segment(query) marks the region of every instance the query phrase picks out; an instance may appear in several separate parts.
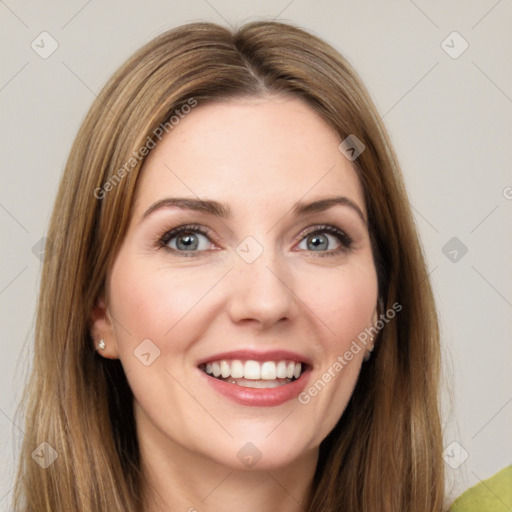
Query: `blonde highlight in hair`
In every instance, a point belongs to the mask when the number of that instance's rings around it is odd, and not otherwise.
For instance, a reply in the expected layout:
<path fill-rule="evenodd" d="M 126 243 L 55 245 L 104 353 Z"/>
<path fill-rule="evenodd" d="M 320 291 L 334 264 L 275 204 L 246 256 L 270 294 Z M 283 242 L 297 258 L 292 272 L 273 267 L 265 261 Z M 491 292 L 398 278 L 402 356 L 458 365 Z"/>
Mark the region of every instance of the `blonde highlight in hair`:
<path fill-rule="evenodd" d="M 193 98 L 198 105 L 245 96 L 284 94 L 302 98 L 344 139 L 353 133 L 364 142 L 366 149 L 354 163 L 365 194 L 373 252 L 377 269 L 381 313 L 397 302 L 403 307 L 399 315 L 380 329 L 371 359 L 364 364 L 352 397 L 339 422 L 322 443 L 310 500 L 305 509 L 309 512 L 362 511 L 433 512 L 445 510 L 441 431 L 438 404 L 440 360 L 438 323 L 428 275 L 396 157 L 376 109 L 357 74 L 343 57 L 324 41 L 290 24 L 263 21 L 247 24 L 234 31 L 209 23 L 194 23 L 168 31 L 139 50 L 110 79 L 90 109 L 74 142 L 56 199 L 48 234 L 53 248 L 51 256 L 44 261 L 37 315 L 33 367 L 20 407 L 27 411 L 14 497 L 16 512 L 69 511 L 93 512 L 143 512 L 146 484 L 141 468 L 131 391 L 119 360 L 107 360 L 95 354 L 88 316 L 99 296 L 105 291 L 107 273 L 117 254 L 131 216 L 137 179 L 144 158 L 119 172 L 148 141 L 155 141 L 155 129 Z M 41 442 L 48 442 L 59 455 L 55 462 L 43 470 L 30 455 Z M 100 200 L 95 192 L 109 182 L 114 183 Z"/>

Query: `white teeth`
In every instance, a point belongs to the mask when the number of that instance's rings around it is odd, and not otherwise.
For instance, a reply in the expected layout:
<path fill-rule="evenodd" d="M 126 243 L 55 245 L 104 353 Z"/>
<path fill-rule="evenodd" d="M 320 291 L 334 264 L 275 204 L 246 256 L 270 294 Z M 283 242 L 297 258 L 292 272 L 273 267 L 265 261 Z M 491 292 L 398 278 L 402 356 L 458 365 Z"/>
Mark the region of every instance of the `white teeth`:
<path fill-rule="evenodd" d="M 287 365 L 285 361 L 279 361 L 277 365 L 276 372 L 277 379 L 278 378 L 286 378 L 287 376 Z"/>
<path fill-rule="evenodd" d="M 213 362 L 212 365 L 212 370 L 213 374 L 215 377 L 219 377 L 221 373 L 220 364 L 217 362 Z"/>
<path fill-rule="evenodd" d="M 264 362 L 261 366 L 261 379 L 266 380 L 275 380 L 276 378 L 276 362 L 272 362 L 268 361 L 270 362 Z"/>
<path fill-rule="evenodd" d="M 249 360 L 245 362 L 244 369 L 244 378 L 247 379 L 256 380 L 260 380 L 261 378 L 261 371 L 260 364 L 256 361 Z"/>
<path fill-rule="evenodd" d="M 234 360 L 231 364 L 231 377 L 234 378 L 240 378 L 244 377 L 244 366 L 242 362 L 238 360 Z"/>
<path fill-rule="evenodd" d="M 203 368 L 206 373 L 218 378 L 229 379 L 245 379 L 249 381 L 276 381 L 276 379 L 298 379 L 302 372 L 302 364 L 299 362 L 283 360 L 279 361 L 267 361 L 261 362 L 253 360 L 242 361 L 240 360 L 221 360 L 206 363 Z M 249 385 L 246 387 L 257 387 Z"/>
<path fill-rule="evenodd" d="M 287 372 L 286 377 L 288 378 L 292 378 L 294 375 L 295 367 L 295 363 L 293 362 L 288 362 L 287 367 Z"/>
<path fill-rule="evenodd" d="M 231 370 L 230 366 L 228 362 L 224 360 L 220 361 L 221 375 L 224 378 L 226 378 L 230 376 L 231 374 Z"/>

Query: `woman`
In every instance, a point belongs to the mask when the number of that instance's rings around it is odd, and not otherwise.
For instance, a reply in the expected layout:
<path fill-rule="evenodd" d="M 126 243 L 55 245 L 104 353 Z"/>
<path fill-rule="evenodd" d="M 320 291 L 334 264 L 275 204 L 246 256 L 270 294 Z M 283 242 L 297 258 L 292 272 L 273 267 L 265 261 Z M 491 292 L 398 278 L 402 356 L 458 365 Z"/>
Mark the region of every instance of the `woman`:
<path fill-rule="evenodd" d="M 33 375 L 26 391 L 27 420 L 16 491 L 16 510 L 145 511 L 180 510 L 445 511 L 441 432 L 438 405 L 439 342 L 437 319 L 429 281 L 397 161 L 375 108 L 356 73 L 331 46 L 298 28 L 276 22 L 255 22 L 232 32 L 213 24 L 197 23 L 171 30 L 139 50 L 108 82 L 89 112 L 73 146 L 57 198 L 48 236 L 54 249 L 44 265 L 39 303 Z"/>

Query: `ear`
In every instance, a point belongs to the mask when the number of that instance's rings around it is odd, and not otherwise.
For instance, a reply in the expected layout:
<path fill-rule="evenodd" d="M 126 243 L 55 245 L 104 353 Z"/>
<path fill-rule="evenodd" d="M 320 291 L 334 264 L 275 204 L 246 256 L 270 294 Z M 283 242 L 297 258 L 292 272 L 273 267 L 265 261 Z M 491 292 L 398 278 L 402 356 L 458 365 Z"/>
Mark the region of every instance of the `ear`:
<path fill-rule="evenodd" d="M 90 313 L 89 319 L 91 336 L 93 340 L 93 349 L 97 351 L 99 355 L 109 359 L 119 359 L 119 352 L 112 316 L 110 315 L 109 310 L 104 297 L 100 297 L 92 309 Z M 98 344 L 103 338 L 105 345 L 105 349 L 99 349 Z"/>

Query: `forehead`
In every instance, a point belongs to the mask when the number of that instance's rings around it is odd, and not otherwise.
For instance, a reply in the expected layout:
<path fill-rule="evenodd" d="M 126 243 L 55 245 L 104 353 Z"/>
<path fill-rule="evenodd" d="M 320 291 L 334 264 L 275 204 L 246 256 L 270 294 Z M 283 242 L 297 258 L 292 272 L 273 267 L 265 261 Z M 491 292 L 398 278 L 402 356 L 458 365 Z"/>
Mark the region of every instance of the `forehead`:
<path fill-rule="evenodd" d="M 284 207 L 301 199 L 315 199 L 322 196 L 340 194 L 349 197 L 365 211 L 362 192 L 357 174 L 352 165 L 338 149 L 341 139 L 314 110 L 298 98 L 273 96 L 261 98 L 244 98 L 216 103 L 200 104 L 180 120 L 162 139 L 146 158 L 139 179 L 136 197 L 135 211 L 145 208 L 152 202 L 166 196 L 195 197 L 214 199 L 231 204 L 233 211 L 250 207 L 257 209 L 278 206 Z"/>

